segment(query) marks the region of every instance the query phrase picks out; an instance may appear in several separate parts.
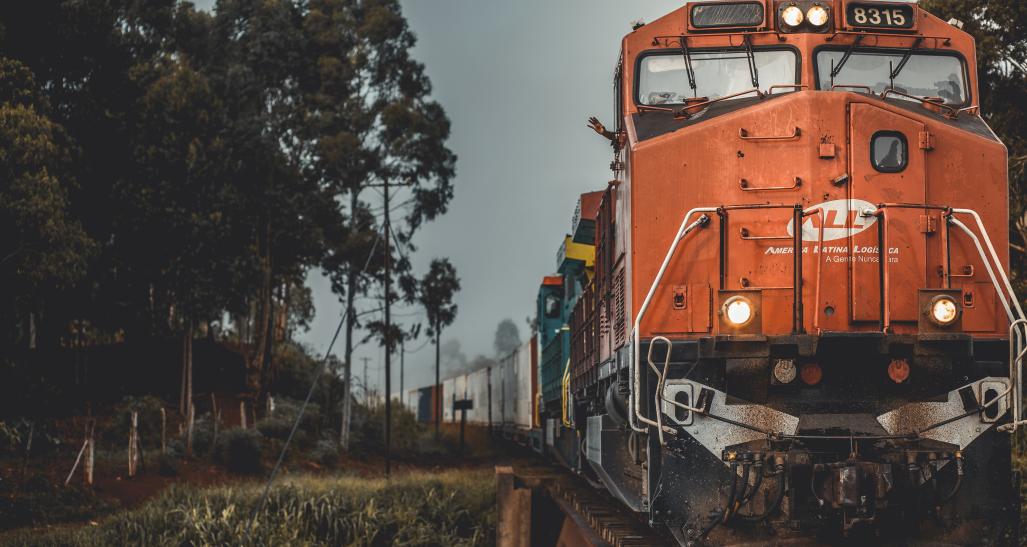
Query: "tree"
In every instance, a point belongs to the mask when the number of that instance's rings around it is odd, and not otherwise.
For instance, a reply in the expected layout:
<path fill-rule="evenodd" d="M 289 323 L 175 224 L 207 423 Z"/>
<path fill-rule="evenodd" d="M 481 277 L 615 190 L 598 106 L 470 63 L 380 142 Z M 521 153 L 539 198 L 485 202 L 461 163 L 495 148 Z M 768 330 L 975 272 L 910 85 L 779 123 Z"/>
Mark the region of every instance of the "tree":
<path fill-rule="evenodd" d="M 114 246 L 132 274 L 130 281 L 144 280 L 151 296 L 150 313 L 182 337 L 182 379 L 180 411 L 184 416 L 192 403 L 192 342 L 197 324 L 214 319 L 245 296 L 238 291 L 237 239 L 240 198 L 226 180 L 222 169 L 225 144 L 220 132 L 226 123 L 223 106 L 208 79 L 181 57 L 170 57 L 136 68 L 134 77 L 144 91 L 139 103 L 132 110 L 129 136 L 135 160 L 134 176 L 116 183 L 113 195 L 122 212 L 115 232 L 119 235 Z"/>
<path fill-rule="evenodd" d="M 1019 243 L 1013 238 L 1012 248 L 1016 251 L 1011 257 L 1014 277 L 1021 290 L 1025 288 L 1025 269 L 1027 265 L 1027 160 L 1027 113 L 1022 106 L 1027 103 L 1027 4 L 1019 0 L 923 0 L 920 5 L 944 20 L 955 18 L 964 23 L 964 30 L 974 36 L 978 48 L 977 55 L 982 114 L 1009 149 L 1010 161 L 1010 178 L 1011 232 L 1019 237 Z"/>
<path fill-rule="evenodd" d="M 38 89 L 30 71 L 18 61 L 0 58 L 0 233 L 5 234 L 0 241 L 0 305 L 4 310 L 0 314 L 13 320 L 4 324 L 5 331 L 11 332 L 18 318 L 17 309 L 25 310 L 31 324 L 25 330 L 30 345 L 34 345 L 34 320 L 39 292 L 48 286 L 63 287 L 74 283 L 86 273 L 87 260 L 95 248 L 77 221 L 69 213 L 68 191 L 73 185 L 70 170 L 72 149 L 63 128 L 49 117 L 49 105 Z"/>
<path fill-rule="evenodd" d="M 396 209 L 405 209 L 405 226 L 386 237 L 395 238 L 397 248 L 414 251 L 409 242 L 422 223 L 444 213 L 453 194 L 451 182 L 456 158 L 445 146 L 451 127 L 441 106 L 429 99 L 431 87 L 423 66 L 409 56 L 416 41 L 403 16 L 398 0 L 310 0 L 303 22 L 304 35 L 310 38 L 301 84 L 305 117 L 302 132 L 310 142 L 310 170 L 321 184 L 332 191 L 348 216 L 349 229 L 327 232 L 328 252 L 322 266 L 347 311 L 344 338 L 344 385 L 350 386 L 355 331 L 362 326 L 355 301 L 382 279 L 383 255 L 379 217 L 385 211 L 364 200 L 365 191 L 386 181 L 410 195 L 406 200 L 397 199 Z M 387 332 L 380 321 L 366 325 L 389 348 L 396 342 L 396 328 Z M 402 255 L 393 262 L 400 287 L 408 288 L 417 283 L 403 282 L 411 267 Z M 347 448 L 351 403 L 347 396 L 343 414 L 342 445 Z M 379 253 L 364 267 L 377 242 Z"/>
<path fill-rule="evenodd" d="M 63 289 L 42 295 L 47 313 L 39 330 L 42 344 L 54 346 L 67 334 L 70 322 L 85 322 L 109 334 L 122 330 L 132 332 L 146 328 L 149 324 L 132 315 L 146 300 L 146 294 L 132 294 L 133 287 L 117 274 L 124 273 L 124 264 L 110 248 L 116 239 L 117 207 L 111 203 L 112 186 L 128 177 L 133 164 L 127 140 L 128 112 L 137 102 L 140 90 L 131 80 L 132 67 L 158 53 L 170 32 L 176 0 L 113 0 L 101 3 L 45 1 L 0 6 L 1 47 L 3 54 L 24 64 L 31 71 L 50 105 L 51 119 L 64 128 L 76 154 L 63 163 L 74 176 L 75 184 L 67 185 L 64 191 L 68 214 L 96 244 L 92 260 L 83 265 L 87 276 L 75 284 L 64 284 Z M 48 169 L 55 170 L 63 162 L 52 162 Z"/>
<path fill-rule="evenodd" d="M 337 208 L 335 197 L 311 168 L 310 156 L 315 142 L 307 137 L 305 128 L 311 115 L 304 100 L 302 83 L 306 77 L 311 43 L 303 28 L 307 10 L 304 1 L 218 0 L 211 28 L 211 46 L 204 50 L 203 65 L 229 114 L 225 129 L 226 151 L 224 161 L 232 170 L 226 175 L 238 188 L 243 200 L 239 222 L 249 229 L 248 239 L 239 243 L 252 250 L 256 266 L 245 279 L 250 291 L 250 305 L 240 311 L 253 338 L 249 360 L 251 387 L 265 395 L 275 376 L 273 357 L 276 292 L 291 280 L 304 277 L 307 270 L 325 259 L 325 232 L 346 221 Z"/>
<path fill-rule="evenodd" d="M 452 324 L 456 317 L 458 306 L 453 302 L 453 298 L 460 289 L 460 282 L 455 269 L 447 259 L 434 259 L 431 264 L 429 270 L 421 281 L 420 286 L 419 299 L 426 312 L 428 328 L 427 334 L 434 339 L 436 352 L 435 375 L 435 385 L 441 395 L 440 361 L 441 335 L 443 329 Z M 439 438 L 439 424 L 442 412 L 441 403 L 441 397 L 436 397 L 438 404 L 436 409 L 435 428 L 435 437 Z"/>
<path fill-rule="evenodd" d="M 496 358 L 500 359 L 514 352 L 521 344 L 521 342 L 518 328 L 515 322 L 510 319 L 503 319 L 497 326 L 494 341 L 494 346 L 496 353 Z"/>

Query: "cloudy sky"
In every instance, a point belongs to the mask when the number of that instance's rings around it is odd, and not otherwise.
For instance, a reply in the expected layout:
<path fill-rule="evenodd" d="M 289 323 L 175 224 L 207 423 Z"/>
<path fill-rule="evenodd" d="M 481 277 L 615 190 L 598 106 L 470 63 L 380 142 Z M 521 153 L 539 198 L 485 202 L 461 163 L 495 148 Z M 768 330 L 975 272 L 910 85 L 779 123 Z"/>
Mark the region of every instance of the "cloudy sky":
<path fill-rule="evenodd" d="M 504 317 L 515 320 L 524 338 L 541 277 L 554 271 L 558 245 L 569 228 L 579 194 L 603 188 L 610 177 L 611 150 L 606 142 L 585 127 L 586 118 L 594 114 L 609 124 L 612 119 L 612 75 L 621 41 L 634 19 L 652 20 L 684 4 L 682 0 L 402 0 L 404 14 L 419 40 L 413 55 L 425 64 L 434 86 L 434 96 L 445 108 L 454 126 L 450 146 L 458 156 L 456 196 L 447 215 L 421 231 L 416 240 L 419 250 L 412 258 L 418 272 L 424 272 L 432 257 L 451 257 L 464 286 L 457 299 L 459 314 L 455 324 L 444 332 L 444 339 L 456 339 L 470 359 L 479 354 L 491 355 L 495 328 Z M 315 292 L 316 321 L 302 340 L 318 351 L 325 350 L 342 311 L 326 280 L 314 272 L 309 281 Z M 429 384 L 435 362 L 430 346 L 406 355 L 406 388 Z M 369 357 L 372 381 L 382 381 L 381 351 L 367 345 L 358 352 L 356 373 L 362 373 L 361 357 Z M 424 313 L 404 306 L 396 311 L 402 321 L 419 321 Z M 398 390 L 398 368 L 394 368 L 394 390 Z M 422 348 L 423 338 L 408 349 Z M 207 8 L 214 0 L 196 2 Z"/>

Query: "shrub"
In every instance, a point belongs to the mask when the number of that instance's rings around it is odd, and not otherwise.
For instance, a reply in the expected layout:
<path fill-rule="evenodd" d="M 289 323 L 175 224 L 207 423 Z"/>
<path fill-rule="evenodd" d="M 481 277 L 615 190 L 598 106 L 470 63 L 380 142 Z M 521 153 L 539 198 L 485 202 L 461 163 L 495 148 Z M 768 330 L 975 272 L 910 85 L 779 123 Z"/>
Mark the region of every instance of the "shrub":
<path fill-rule="evenodd" d="M 334 468 L 338 462 L 339 454 L 337 446 L 335 442 L 331 440 L 321 440 L 310 454 L 311 459 L 324 466 L 330 468 Z"/>
<path fill-rule="evenodd" d="M 30 477 L 18 488 L 5 481 L 0 481 L 0 530 L 18 527 L 56 523 L 89 518 L 114 508 L 98 497 L 89 489 L 79 486 L 81 481 L 74 481 L 66 488 L 63 483 L 49 477 L 37 474 Z"/>
<path fill-rule="evenodd" d="M 260 420 L 256 425 L 258 431 L 266 438 L 280 440 L 286 440 L 294 424 L 302 403 L 298 401 L 283 398 L 276 401 L 276 409 L 273 416 Z M 307 408 L 300 423 L 294 442 L 297 446 L 310 446 L 311 442 L 319 437 L 322 421 L 321 410 L 319 404 L 311 403 Z"/>
<path fill-rule="evenodd" d="M 257 431 L 237 428 L 225 431 L 220 437 L 216 449 L 216 459 L 230 471 L 241 474 L 256 474 L 262 471 L 261 457 L 262 451 L 262 438 Z"/>
<path fill-rule="evenodd" d="M 352 445 L 357 453 L 371 453 L 378 452 L 384 449 L 384 405 L 369 408 L 362 405 L 354 405 L 354 415 L 352 429 Z M 419 456 L 420 437 L 424 430 L 422 424 L 418 423 L 414 414 L 394 401 L 392 408 L 392 449 L 397 457 L 415 457 Z"/>
<path fill-rule="evenodd" d="M 212 454 L 215 447 L 212 445 L 213 439 L 213 430 L 214 424 L 209 413 L 195 418 L 193 429 L 193 454 Z"/>
<path fill-rule="evenodd" d="M 157 461 L 158 473 L 163 476 L 168 477 L 173 477 L 178 475 L 180 461 L 170 453 L 163 453 L 158 456 Z"/>
<path fill-rule="evenodd" d="M 283 417 L 275 416 L 276 417 L 266 418 L 257 422 L 256 427 L 257 431 L 266 438 L 283 440 L 287 438 L 294 422 Z"/>

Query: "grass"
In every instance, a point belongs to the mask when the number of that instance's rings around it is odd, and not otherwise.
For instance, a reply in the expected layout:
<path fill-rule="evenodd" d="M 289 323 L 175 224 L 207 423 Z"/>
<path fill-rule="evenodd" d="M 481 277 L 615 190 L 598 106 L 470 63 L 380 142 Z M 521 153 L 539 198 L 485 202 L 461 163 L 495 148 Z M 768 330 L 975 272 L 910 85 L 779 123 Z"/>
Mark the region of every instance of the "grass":
<path fill-rule="evenodd" d="M 252 483 L 237 486 L 208 488 L 173 487 L 156 499 L 136 510 L 116 515 L 87 527 L 18 532 L 1 539 L 5 544 L 29 546 L 38 545 L 94 546 L 117 545 L 233 545 L 474 546 L 494 545 L 496 522 L 494 476 L 491 469 L 476 470 L 453 470 L 436 473 L 416 472 L 400 475 L 390 481 L 349 477 L 303 477 L 283 480 L 273 491 L 255 526 L 250 529 L 250 517 L 262 490 L 262 484 Z"/>

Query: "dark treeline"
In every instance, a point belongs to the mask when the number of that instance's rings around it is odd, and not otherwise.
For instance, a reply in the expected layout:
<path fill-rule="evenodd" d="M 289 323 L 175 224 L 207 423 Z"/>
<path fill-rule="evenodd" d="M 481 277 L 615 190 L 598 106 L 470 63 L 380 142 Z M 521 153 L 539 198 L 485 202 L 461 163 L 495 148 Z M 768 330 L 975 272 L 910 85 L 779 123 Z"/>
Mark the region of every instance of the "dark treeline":
<path fill-rule="evenodd" d="M 338 297 L 352 310 L 361 294 L 379 295 L 384 257 L 377 186 L 386 181 L 404 187 L 393 204 L 393 263 L 401 297 L 415 303 L 417 284 L 408 260 L 411 237 L 423 223 L 445 213 L 453 194 L 455 157 L 445 145 L 451 128 L 443 109 L 430 99 L 431 87 L 423 66 L 409 56 L 415 41 L 396 0 L 219 0 L 212 13 L 176 0 L 41 0 L 5 3 L 0 10 L 0 348 L 10 357 L 28 350 L 177 337 L 183 341 L 183 361 L 189 361 L 191 340 L 198 336 L 229 338 L 245 351 L 250 389 L 264 391 L 274 377 L 273 347 L 311 319 L 314 307 L 304 278 L 313 267 L 325 270 Z M 350 360 L 360 316 L 351 312 L 344 339 L 345 364 Z M 404 333 L 379 329 L 372 331 L 392 342 Z M 182 404 L 190 397 L 189 376 L 183 372 Z"/>
<path fill-rule="evenodd" d="M 1021 291 L 1027 290 L 1027 108 L 1027 3 L 1017 0 L 921 0 L 921 6 L 945 20 L 953 18 L 961 22 L 965 31 L 973 35 L 976 40 L 982 114 L 1009 149 L 1010 163 L 1010 195 L 1012 246 L 1012 271 L 1017 288 Z"/>

